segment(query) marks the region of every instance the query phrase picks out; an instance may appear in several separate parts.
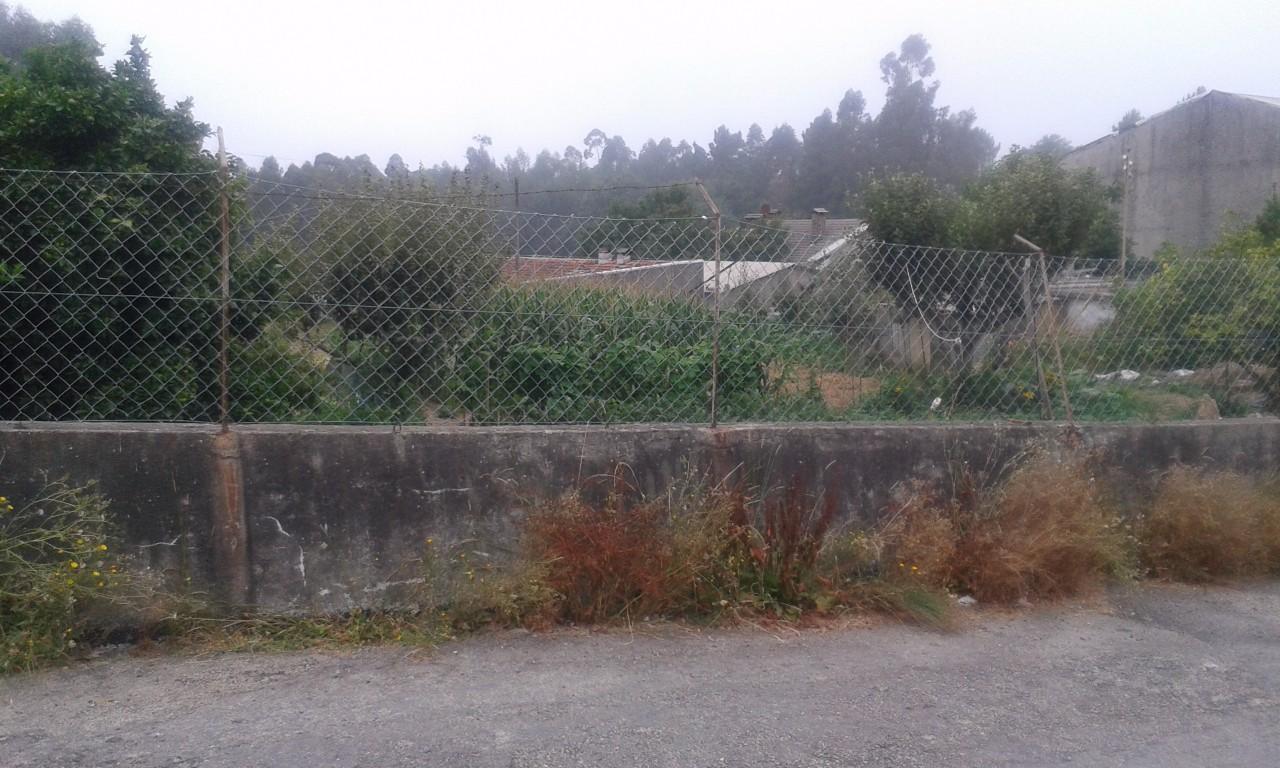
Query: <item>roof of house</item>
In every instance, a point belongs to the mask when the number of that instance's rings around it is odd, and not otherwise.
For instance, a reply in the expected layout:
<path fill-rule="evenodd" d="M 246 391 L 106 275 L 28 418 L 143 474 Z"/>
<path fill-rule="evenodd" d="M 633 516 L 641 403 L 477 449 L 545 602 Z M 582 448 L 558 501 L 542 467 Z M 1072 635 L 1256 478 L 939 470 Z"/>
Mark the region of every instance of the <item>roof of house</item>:
<path fill-rule="evenodd" d="M 787 219 L 782 221 L 782 225 L 787 231 L 787 242 L 791 250 L 793 261 L 804 261 L 821 251 L 833 243 L 860 231 L 865 225 L 862 220 L 854 218 L 832 218 L 826 219 L 821 235 L 813 235 L 813 219 Z"/>
<path fill-rule="evenodd" d="M 567 277 L 594 274 L 632 268 L 657 266 L 671 262 L 657 260 L 635 259 L 619 263 L 615 261 L 601 262 L 592 258 L 581 258 L 534 256 L 521 256 L 507 259 L 500 268 L 500 276 L 503 280 L 514 283 L 521 283 L 550 280 Z"/>
<path fill-rule="evenodd" d="M 722 263 L 720 272 L 719 287 L 722 294 L 754 281 L 796 266 L 796 262 L 750 261 L 735 261 Z M 703 293 L 713 294 L 715 290 L 716 265 L 715 261 L 703 261 Z"/>

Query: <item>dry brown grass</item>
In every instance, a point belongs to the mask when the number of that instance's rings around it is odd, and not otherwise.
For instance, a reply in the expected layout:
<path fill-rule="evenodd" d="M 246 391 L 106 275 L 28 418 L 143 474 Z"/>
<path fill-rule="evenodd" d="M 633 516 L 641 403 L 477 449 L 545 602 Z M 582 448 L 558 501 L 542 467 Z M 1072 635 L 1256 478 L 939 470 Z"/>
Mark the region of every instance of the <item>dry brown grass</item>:
<path fill-rule="evenodd" d="M 1061 461 L 1041 456 L 1020 468 L 993 494 L 962 521 L 951 576 L 977 599 L 1008 603 L 1024 598 L 1058 598 L 1074 596 L 1096 588 L 1125 558 L 1125 542 L 1118 516 L 1109 508 L 1087 466 L 1080 460 Z"/>
<path fill-rule="evenodd" d="M 1140 527 L 1141 557 L 1144 564 L 1157 576 L 1195 582 L 1254 576 L 1280 571 L 1280 496 L 1270 493 L 1257 481 L 1233 472 L 1204 472 L 1180 466 L 1165 476 Z"/>
<path fill-rule="evenodd" d="M 603 505 L 591 505 L 578 494 L 569 494 L 532 512 L 525 522 L 525 545 L 532 561 L 543 564 L 545 584 L 561 596 L 559 611 L 561 619 L 577 622 L 605 621 L 625 614 L 645 615 L 662 609 L 668 600 L 668 577 L 672 555 L 663 508 L 657 503 L 626 504 L 621 494 L 612 493 Z"/>
<path fill-rule="evenodd" d="M 940 498 L 936 492 L 924 487 L 917 487 L 908 500 L 895 509 L 875 538 L 882 550 L 881 557 L 889 576 L 896 578 L 905 577 L 939 588 L 946 588 L 951 585 L 953 564 L 956 556 L 957 532 L 953 520 L 955 510 L 951 501 Z"/>
<path fill-rule="evenodd" d="M 888 569 L 909 578 L 969 595 L 985 602 L 1012 603 L 1021 599 L 1070 597 L 1096 588 L 1125 558 L 1125 541 L 1118 517 L 1111 511 L 1082 460 L 1061 461 L 1039 455 L 1020 467 L 998 488 L 985 488 L 969 477 L 961 477 L 954 492 L 945 495 L 920 489 L 893 514 L 881 532 Z"/>

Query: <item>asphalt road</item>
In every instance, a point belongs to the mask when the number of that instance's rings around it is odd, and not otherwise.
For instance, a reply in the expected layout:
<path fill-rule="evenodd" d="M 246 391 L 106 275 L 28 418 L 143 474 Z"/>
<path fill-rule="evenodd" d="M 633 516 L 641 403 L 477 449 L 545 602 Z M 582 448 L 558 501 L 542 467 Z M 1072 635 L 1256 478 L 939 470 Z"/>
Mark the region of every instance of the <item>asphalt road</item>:
<path fill-rule="evenodd" d="M 893 625 L 773 633 L 751 628 L 705 631 L 664 624 L 630 632 L 492 635 L 447 646 L 428 656 L 387 648 L 344 653 L 132 658 L 124 655 L 0 681 L 0 764 L 8 768 L 35 766 L 757 766 L 1280 766 L 1280 583 L 1235 588 L 1144 587 L 1121 590 L 1094 604 L 1027 609 L 1011 615 L 975 609 L 958 632 L 943 634 Z"/>

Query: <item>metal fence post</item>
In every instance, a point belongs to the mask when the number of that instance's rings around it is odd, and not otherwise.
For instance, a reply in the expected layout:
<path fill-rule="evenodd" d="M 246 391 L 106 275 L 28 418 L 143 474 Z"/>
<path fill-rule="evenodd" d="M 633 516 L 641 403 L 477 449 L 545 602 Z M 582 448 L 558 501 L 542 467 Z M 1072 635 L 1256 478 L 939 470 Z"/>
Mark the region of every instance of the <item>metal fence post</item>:
<path fill-rule="evenodd" d="M 1014 238 L 1016 242 L 1035 251 L 1038 262 L 1039 272 L 1043 285 L 1043 292 L 1046 306 L 1048 322 L 1063 402 L 1065 413 L 1069 424 L 1074 424 L 1074 420 L 1061 350 L 1055 309 L 1051 292 L 1044 250 L 1037 245 L 1018 234 L 1014 234 Z"/>
<path fill-rule="evenodd" d="M 223 432 L 228 431 L 230 422 L 229 357 L 231 314 L 230 231 L 229 174 L 222 127 L 217 128 L 218 147 L 220 220 L 220 304 L 219 379 L 219 402 L 220 422 Z"/>
<path fill-rule="evenodd" d="M 520 180 L 518 176 L 513 179 L 514 188 L 515 230 L 515 237 L 514 258 L 518 264 L 520 258 L 522 245 L 521 240 L 521 229 L 522 221 L 520 203 Z"/>
<path fill-rule="evenodd" d="M 1035 363 L 1042 416 L 1046 420 L 1053 420 L 1054 416 L 1050 393 L 1045 375 L 1039 346 L 1040 334 L 1038 314 L 1032 295 L 1030 278 L 1031 262 L 1030 257 L 1024 257 L 1020 275 L 1021 297 L 1026 327 Z"/>
<path fill-rule="evenodd" d="M 720 338 L 721 270 L 721 211 L 713 200 L 700 180 L 695 179 L 695 183 L 703 198 L 713 215 L 714 235 L 713 247 L 714 251 L 713 310 L 711 375 L 710 388 L 710 426 L 715 429 L 718 425 L 718 389 Z"/>

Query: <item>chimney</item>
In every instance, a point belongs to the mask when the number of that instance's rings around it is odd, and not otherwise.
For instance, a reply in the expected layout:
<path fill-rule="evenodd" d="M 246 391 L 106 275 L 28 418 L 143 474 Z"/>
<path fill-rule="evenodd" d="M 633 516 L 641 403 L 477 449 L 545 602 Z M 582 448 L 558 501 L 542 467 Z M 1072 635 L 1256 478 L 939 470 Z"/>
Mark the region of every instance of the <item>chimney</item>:
<path fill-rule="evenodd" d="M 613 262 L 613 255 L 606 249 L 600 249 L 598 253 L 597 260 L 599 264 L 608 264 Z"/>
<path fill-rule="evenodd" d="M 812 208 L 810 235 L 814 237 L 822 237 L 825 233 L 828 210 L 820 207 Z"/>
<path fill-rule="evenodd" d="M 615 259 L 616 263 L 620 265 L 628 263 L 631 258 L 629 250 L 623 249 L 618 252 Z"/>

